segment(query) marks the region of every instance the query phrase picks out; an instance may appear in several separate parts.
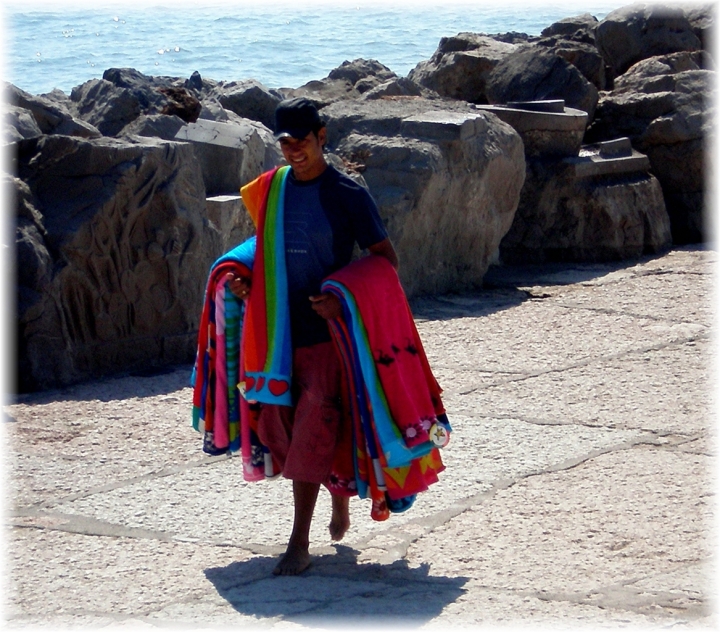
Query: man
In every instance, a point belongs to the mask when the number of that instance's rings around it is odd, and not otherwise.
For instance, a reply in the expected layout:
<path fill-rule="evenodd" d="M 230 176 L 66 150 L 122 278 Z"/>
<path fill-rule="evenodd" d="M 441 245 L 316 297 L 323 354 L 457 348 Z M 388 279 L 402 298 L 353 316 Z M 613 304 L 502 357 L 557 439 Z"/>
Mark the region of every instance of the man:
<path fill-rule="evenodd" d="M 354 244 L 386 259 L 397 269 L 398 258 L 381 220 L 375 203 L 368 192 L 326 162 L 323 151 L 326 140 L 326 129 L 313 103 L 303 97 L 280 102 L 276 110 L 276 137 L 291 171 L 288 177 L 284 202 L 284 234 L 293 357 L 293 407 L 263 404 L 258 423 L 258 435 L 282 467 L 284 476 L 293 480 L 294 524 L 286 552 L 274 570 L 276 575 L 298 575 L 310 565 L 309 532 L 319 489 L 329 475 L 339 431 L 345 420 L 341 404 L 341 367 L 326 321 L 341 316 L 343 310 L 336 295 L 320 292 L 320 284 L 325 277 L 350 263 Z M 349 527 L 349 498 L 333 494 L 330 533 L 332 540 L 340 541 Z M 248 298 L 252 280 L 235 277 L 230 283 L 231 291 L 241 298 Z"/>

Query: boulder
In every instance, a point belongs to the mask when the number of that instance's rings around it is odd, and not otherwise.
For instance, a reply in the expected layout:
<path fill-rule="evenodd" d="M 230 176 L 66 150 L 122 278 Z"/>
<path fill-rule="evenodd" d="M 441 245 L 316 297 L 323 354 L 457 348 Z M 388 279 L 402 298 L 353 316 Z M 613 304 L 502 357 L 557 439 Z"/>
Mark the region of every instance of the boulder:
<path fill-rule="evenodd" d="M 685 14 L 691 27 L 701 43 L 703 50 L 711 52 L 713 43 L 712 39 L 714 27 L 715 7 L 715 3 L 705 3 L 697 5 L 684 5 Z"/>
<path fill-rule="evenodd" d="M 362 94 L 361 99 L 370 100 L 385 98 L 408 97 L 415 97 L 434 98 L 438 97 L 437 93 L 421 86 L 408 78 L 400 77 L 385 82 Z"/>
<path fill-rule="evenodd" d="M 226 110 L 219 102 L 216 98 L 212 97 L 202 99 L 201 104 L 201 111 L 198 118 L 201 119 L 221 122 L 236 121 L 243 118 L 229 110 Z"/>
<path fill-rule="evenodd" d="M 589 13 L 585 13 L 580 15 L 566 18 L 552 24 L 541 31 L 541 37 L 545 38 L 554 36 L 567 37 L 577 36 L 579 33 L 581 36 L 590 35 L 594 38 L 594 32 L 599 23 L 596 17 Z"/>
<path fill-rule="evenodd" d="M 400 100 L 343 101 L 330 105 L 322 112 L 328 121 L 328 134 L 347 168 L 360 172 L 378 204 L 381 216 L 400 257 L 400 277 L 408 296 L 455 291 L 479 286 L 502 238 L 511 225 L 525 173 L 522 143 L 518 134 L 492 114 L 481 112 L 460 102 L 411 98 Z"/>
<path fill-rule="evenodd" d="M 71 93 L 70 97 L 78 116 L 96 127 L 104 136 L 114 136 L 120 134 L 125 127 L 142 115 L 162 114 L 177 115 L 187 122 L 193 122 L 200 114 L 201 106 L 198 99 L 181 84 L 183 80 L 166 77 L 157 77 L 147 76 L 131 68 L 112 68 L 105 71 L 102 79 L 93 79 L 74 88 Z"/>
<path fill-rule="evenodd" d="M 3 122 L 3 138 L 5 143 L 13 143 L 26 138 L 33 138 L 43 134 L 31 112 L 23 108 L 6 104 L 2 104 Z"/>
<path fill-rule="evenodd" d="M 18 205 L 18 248 L 20 265 L 18 284 L 18 371 L 21 391 L 61 387 L 82 380 L 133 369 L 191 362 L 194 358 L 199 315 L 209 266 L 220 252 L 221 242 L 216 230 L 205 218 L 205 196 L 201 173 L 188 144 L 146 139 L 131 142 L 106 138 L 89 140 L 55 135 L 21 141 L 18 145 L 18 174 L 30 190 Z"/>
<path fill-rule="evenodd" d="M 32 115 L 43 134 L 59 134 L 89 138 L 96 138 L 101 136 L 98 129 L 84 121 L 74 117 L 70 111 L 60 103 L 44 97 L 32 95 L 11 84 L 6 84 L 4 91 L 4 101 L 13 106 L 25 109 Z"/>
<path fill-rule="evenodd" d="M 704 225 L 705 203 L 705 147 L 712 137 L 713 104 L 715 92 L 713 71 L 701 68 L 706 59 L 703 53 L 677 53 L 644 60 L 635 65 L 616 81 L 615 88 L 600 99 L 595 120 L 586 133 L 586 142 L 596 142 L 627 135 L 636 149 L 649 157 L 653 173 L 661 183 L 672 227 L 673 241 L 678 244 L 697 243 L 710 237 Z"/>
<path fill-rule="evenodd" d="M 102 79 L 92 79 L 72 89 L 71 97 L 79 117 L 94 126 L 105 136 L 113 136 L 121 132 L 123 128 L 136 119 L 144 112 L 140 103 L 131 90 L 124 88 L 119 88 L 109 81 Z"/>
<path fill-rule="evenodd" d="M 608 87 L 605 62 L 602 56 L 598 51 L 592 38 L 584 35 L 584 31 L 578 31 L 575 38 L 553 36 L 541 39 L 536 44 L 550 50 L 567 61 L 580 71 L 585 78 L 599 91 L 604 90 Z"/>
<path fill-rule="evenodd" d="M 517 45 L 502 42 L 487 36 L 469 33 L 461 33 L 452 38 L 442 38 L 438 48 L 430 60 L 420 62 L 408 75 L 408 79 L 438 93 L 442 96 L 467 101 L 473 103 L 487 103 L 486 88 L 489 74 L 499 62 L 516 49 Z"/>
<path fill-rule="evenodd" d="M 181 127 L 175 136 L 175 140 L 191 143 L 197 161 L 201 170 L 207 196 L 231 193 L 236 194 L 242 185 L 257 177 L 261 173 L 281 163 L 282 155 L 269 129 L 255 121 L 243 119 L 239 122 L 220 122 L 200 119 L 195 123 Z"/>
<path fill-rule="evenodd" d="M 526 181 L 522 191 L 520 203 L 512 226 L 500 245 L 500 262 L 507 264 L 519 264 L 553 262 L 599 262 L 627 259 L 665 251 L 671 247 L 670 225 L 660 185 L 656 178 L 646 173 L 577 178 L 571 164 L 551 163 L 533 160 L 528 163 Z"/>
<path fill-rule="evenodd" d="M 648 158 L 633 149 L 628 137 L 592 145 L 583 146 L 576 155 L 563 158 L 540 156 L 528 157 L 526 177 L 514 222 L 500 245 L 500 258 L 503 263 L 590 262 L 621 260 L 664 251 L 671 246 L 670 220 L 667 214 L 659 181 L 648 173 L 650 165 Z"/>
<path fill-rule="evenodd" d="M 176 115 L 156 114 L 142 115 L 124 127 L 118 135 L 123 137 L 134 136 L 154 137 L 166 140 L 174 140 L 178 132 L 186 123 L 183 119 Z"/>
<path fill-rule="evenodd" d="M 374 87 L 397 77 L 397 75 L 387 67 L 376 60 L 368 60 L 360 58 L 352 61 L 345 60 L 340 66 L 330 71 L 326 78 L 333 81 L 338 80 L 346 80 L 361 94 Z"/>
<path fill-rule="evenodd" d="M 665 5 L 655 5 L 638 3 L 612 11 L 598 25 L 595 36 L 598 48 L 612 74 L 611 80 L 622 74 L 639 61 L 652 57 L 682 51 L 693 51 L 702 49 L 702 43 L 695 33 L 682 8 Z"/>
<path fill-rule="evenodd" d="M 258 121 L 270 129 L 274 129 L 275 122 L 274 117 L 275 108 L 282 99 L 282 95 L 277 91 L 269 89 L 259 82 L 253 79 L 223 83 L 219 83 L 209 95 L 214 98 L 220 103 L 223 108 L 234 113 L 243 118 Z"/>
<path fill-rule="evenodd" d="M 306 97 L 315 103 L 319 109 L 338 101 L 348 99 L 356 99 L 378 86 L 398 76 L 380 62 L 373 60 L 357 59 L 351 62 L 345 61 L 338 68 L 331 70 L 327 77 L 321 80 L 311 81 L 296 89 L 285 88 L 280 90 L 283 98 Z"/>
<path fill-rule="evenodd" d="M 569 107 L 587 112 L 589 120 L 592 120 L 598 99 L 598 92 L 594 85 L 588 81 L 576 67 L 553 51 L 540 46 L 531 44 L 520 47 L 498 63 L 488 78 L 486 92 L 489 104 L 502 104 L 515 101 L 564 100 Z"/>

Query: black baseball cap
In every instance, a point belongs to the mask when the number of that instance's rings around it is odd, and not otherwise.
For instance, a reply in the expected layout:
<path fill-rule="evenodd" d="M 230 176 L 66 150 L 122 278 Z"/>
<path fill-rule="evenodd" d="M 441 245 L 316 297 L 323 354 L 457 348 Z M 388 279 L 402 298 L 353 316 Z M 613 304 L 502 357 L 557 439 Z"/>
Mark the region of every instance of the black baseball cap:
<path fill-rule="evenodd" d="M 310 132 L 316 132 L 324 126 L 320 118 L 316 107 L 313 102 L 303 96 L 291 99 L 285 100 L 278 104 L 275 111 L 275 139 L 290 137 L 303 140 Z"/>

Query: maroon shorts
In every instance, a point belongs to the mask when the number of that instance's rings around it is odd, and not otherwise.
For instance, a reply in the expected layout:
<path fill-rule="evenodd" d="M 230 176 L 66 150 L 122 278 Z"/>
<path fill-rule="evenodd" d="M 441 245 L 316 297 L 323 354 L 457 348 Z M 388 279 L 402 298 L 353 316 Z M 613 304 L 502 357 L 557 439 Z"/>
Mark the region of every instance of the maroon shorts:
<path fill-rule="evenodd" d="M 341 366 L 333 342 L 329 342 L 296 349 L 293 356 L 293 407 L 269 405 L 263 405 L 258 422 L 258 434 L 261 441 L 270 451 L 279 464 L 286 478 L 303 482 L 324 483 L 330 472 L 338 439 L 343 412 L 341 386 Z"/>

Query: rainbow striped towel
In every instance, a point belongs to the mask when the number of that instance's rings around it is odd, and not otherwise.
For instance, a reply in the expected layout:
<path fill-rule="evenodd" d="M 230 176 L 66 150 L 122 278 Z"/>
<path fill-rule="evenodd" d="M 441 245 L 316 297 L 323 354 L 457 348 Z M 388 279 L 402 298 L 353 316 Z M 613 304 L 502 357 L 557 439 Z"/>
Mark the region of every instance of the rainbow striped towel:
<path fill-rule="evenodd" d="M 292 348 L 290 334 L 289 310 L 284 240 L 284 204 L 286 180 L 291 168 L 286 166 L 265 173 L 241 189 L 242 199 L 256 227 L 258 236 L 253 271 L 252 289 L 248 298 L 242 336 L 242 349 L 244 377 L 240 384 L 241 391 L 247 400 L 287 406 L 292 405 L 291 388 Z"/>

